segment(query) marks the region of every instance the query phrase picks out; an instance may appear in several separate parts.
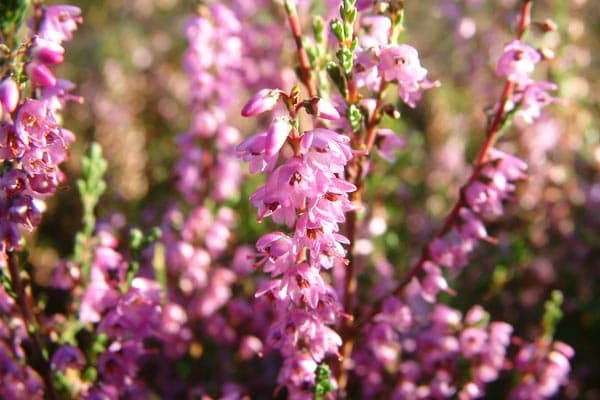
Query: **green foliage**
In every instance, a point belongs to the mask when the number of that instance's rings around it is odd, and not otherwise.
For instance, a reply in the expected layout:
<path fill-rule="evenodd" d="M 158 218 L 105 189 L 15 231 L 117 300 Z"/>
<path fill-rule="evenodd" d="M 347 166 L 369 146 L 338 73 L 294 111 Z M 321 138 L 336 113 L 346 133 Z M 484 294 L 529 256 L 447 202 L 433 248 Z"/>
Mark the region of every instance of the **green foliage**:
<path fill-rule="evenodd" d="M 346 82 L 342 74 L 340 67 L 334 62 L 330 61 L 326 66 L 326 70 L 330 78 L 333 82 L 342 96 L 346 97 L 348 93 Z"/>
<path fill-rule="evenodd" d="M 88 155 L 84 156 L 82 163 L 82 167 L 83 177 L 77 181 L 77 186 L 80 196 L 83 208 L 83 214 L 82 218 L 83 228 L 75 237 L 75 244 L 73 260 L 81 265 L 83 278 L 87 279 L 91 265 L 92 260 L 91 251 L 91 244 L 96 223 L 95 208 L 101 196 L 106 191 L 106 183 L 104 178 L 108 165 L 106 161 L 103 157 L 101 146 L 97 143 L 91 143 Z"/>
<path fill-rule="evenodd" d="M 353 131 L 356 132 L 360 129 L 360 124 L 362 120 L 362 114 L 358 106 L 354 104 L 350 104 L 346 112 L 346 117 L 347 117 Z"/>
<path fill-rule="evenodd" d="M 331 372 L 327 364 L 322 363 L 317 366 L 314 393 L 313 400 L 321 400 L 325 398 L 325 396 L 333 390 L 333 386 L 330 381 Z"/>
<path fill-rule="evenodd" d="M 0 3 L 0 24 L 4 38 L 10 37 L 16 32 L 17 32 L 23 21 L 24 15 L 26 14 L 29 4 L 29 0 L 2 0 Z"/>
<path fill-rule="evenodd" d="M 150 246 L 160 238 L 162 234 L 160 228 L 156 227 L 152 229 L 145 236 L 142 231 L 136 228 L 131 229 L 130 234 L 130 262 L 126 277 L 126 287 L 121 290 L 127 290 L 131 285 L 133 279 L 139 270 L 140 266 L 140 260 L 142 253 L 142 251 Z"/>
<path fill-rule="evenodd" d="M 556 330 L 556 327 L 562 318 L 563 314 L 561 307 L 564 299 L 563 293 L 558 290 L 553 290 L 550 297 L 544 304 L 545 310 L 542 320 L 543 336 L 546 340 L 550 341 L 554 338 L 554 334 Z"/>

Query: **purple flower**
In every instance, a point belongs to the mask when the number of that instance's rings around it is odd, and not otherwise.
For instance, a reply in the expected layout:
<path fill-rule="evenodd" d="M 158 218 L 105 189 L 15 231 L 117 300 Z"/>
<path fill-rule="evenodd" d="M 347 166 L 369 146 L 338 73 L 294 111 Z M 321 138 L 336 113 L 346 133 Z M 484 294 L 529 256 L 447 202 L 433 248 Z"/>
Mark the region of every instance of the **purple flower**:
<path fill-rule="evenodd" d="M 531 81 L 530 74 L 535 70 L 535 64 L 541 60 L 541 56 L 536 50 L 519 40 L 513 40 L 504 46 L 504 51 L 498 62 L 496 72 L 498 76 L 504 77 L 518 86 L 516 87 L 524 87 Z"/>
<path fill-rule="evenodd" d="M 396 161 L 395 152 L 396 150 L 404 148 L 406 144 L 404 140 L 398 136 L 395 132 L 390 129 L 379 129 L 376 131 L 377 137 L 377 146 L 378 154 L 388 162 L 393 163 Z"/>
<path fill-rule="evenodd" d="M 254 95 L 246 104 L 241 111 L 241 115 L 245 117 L 255 116 L 262 113 L 270 110 L 274 108 L 283 92 L 278 89 L 262 89 Z"/>
<path fill-rule="evenodd" d="M 439 82 L 430 82 L 427 78 L 427 70 L 421 66 L 419 59 L 417 50 L 411 46 L 405 44 L 401 45 L 390 45 L 383 48 L 379 54 L 380 60 L 378 68 L 384 81 L 396 81 L 398 84 L 399 95 L 406 104 L 414 108 L 417 101 L 421 98 L 422 91 L 439 86 Z"/>
<path fill-rule="evenodd" d="M 39 30 L 39 35 L 43 38 L 60 44 L 64 41 L 70 41 L 72 38 L 72 34 L 77 28 L 77 24 L 83 22 L 81 15 L 81 11 L 78 7 L 69 5 L 46 6 Z"/>
<path fill-rule="evenodd" d="M 56 350 L 52 356 L 50 364 L 52 369 L 55 371 L 59 371 L 64 372 L 67 368 L 80 369 L 87 363 L 84 356 L 80 349 L 74 346 L 70 345 L 63 345 Z"/>
<path fill-rule="evenodd" d="M 53 72 L 44 64 L 33 61 L 25 65 L 25 71 L 33 83 L 36 85 L 44 87 L 52 87 L 56 85 L 57 81 L 55 76 Z"/>
<path fill-rule="evenodd" d="M 285 143 L 292 128 L 288 117 L 276 117 L 272 122 L 267 132 L 265 143 L 265 154 L 267 157 L 271 157 L 277 154 Z"/>
<path fill-rule="evenodd" d="M 64 60 L 65 49 L 57 42 L 40 37 L 36 37 L 30 51 L 31 58 L 45 65 L 56 65 L 62 63 Z"/>
<path fill-rule="evenodd" d="M 249 162 L 249 169 L 250 173 L 262 172 L 267 171 L 272 171 L 276 164 L 278 156 L 277 152 L 272 156 L 267 156 L 265 153 L 267 133 L 263 131 L 263 133 L 256 134 L 249 137 L 243 141 L 238 145 L 236 150 L 239 156 L 243 158 L 243 160 Z"/>
<path fill-rule="evenodd" d="M 367 49 L 371 47 L 382 46 L 386 45 L 389 40 L 389 36 L 391 28 L 391 21 L 388 16 L 380 15 L 364 15 L 360 21 L 361 27 L 365 30 L 365 34 L 360 35 L 360 43 L 361 47 Z"/>
<path fill-rule="evenodd" d="M 18 104 L 19 100 L 19 89 L 16 82 L 10 77 L 6 77 L 0 84 L 0 119 L 4 111 L 11 113 L 15 110 Z"/>
<path fill-rule="evenodd" d="M 541 109 L 547 105 L 557 101 L 557 99 L 549 94 L 548 91 L 557 89 L 557 85 L 551 82 L 535 82 L 528 85 L 523 92 L 521 100 L 521 107 L 519 114 L 526 123 L 531 123 L 541 115 Z"/>

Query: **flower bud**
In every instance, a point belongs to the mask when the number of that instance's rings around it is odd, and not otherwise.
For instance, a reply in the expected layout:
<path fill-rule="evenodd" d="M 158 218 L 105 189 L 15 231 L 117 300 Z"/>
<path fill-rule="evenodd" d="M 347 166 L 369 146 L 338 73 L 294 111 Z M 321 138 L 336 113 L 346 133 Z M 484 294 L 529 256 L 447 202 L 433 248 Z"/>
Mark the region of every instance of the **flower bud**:
<path fill-rule="evenodd" d="M 56 78 L 53 73 L 46 65 L 35 62 L 32 62 L 26 65 L 25 70 L 27 74 L 30 78 L 33 83 L 40 86 L 52 87 L 56 85 Z"/>
<path fill-rule="evenodd" d="M 64 60 L 64 56 L 65 50 L 60 44 L 44 39 L 38 37 L 35 42 L 35 44 L 32 48 L 31 53 L 32 58 L 44 64 L 49 65 L 54 65 L 62 63 Z"/>
<path fill-rule="evenodd" d="M 286 117 L 278 117 L 273 120 L 267 132 L 265 147 L 265 155 L 272 156 L 279 152 L 279 151 L 286 141 L 288 136 L 291 129 L 290 120 Z"/>
<path fill-rule="evenodd" d="M 330 120 L 336 120 L 340 118 L 340 115 L 331 102 L 321 98 L 317 98 L 315 102 L 311 100 L 311 106 L 309 112 L 320 118 Z"/>
<path fill-rule="evenodd" d="M 279 98 L 282 92 L 278 90 L 266 89 L 262 89 L 253 96 L 246 104 L 243 108 L 241 114 L 242 116 L 247 117 L 254 116 L 259 114 L 270 110 L 275 107 Z"/>
<path fill-rule="evenodd" d="M 544 32 L 552 32 L 557 30 L 558 29 L 557 25 L 554 21 L 550 19 L 546 19 L 541 23 L 541 27 Z"/>
<path fill-rule="evenodd" d="M 5 111 L 11 112 L 15 110 L 18 104 L 19 100 L 19 90 L 17 85 L 15 81 L 11 78 L 7 76 L 0 84 L 0 102 Z"/>

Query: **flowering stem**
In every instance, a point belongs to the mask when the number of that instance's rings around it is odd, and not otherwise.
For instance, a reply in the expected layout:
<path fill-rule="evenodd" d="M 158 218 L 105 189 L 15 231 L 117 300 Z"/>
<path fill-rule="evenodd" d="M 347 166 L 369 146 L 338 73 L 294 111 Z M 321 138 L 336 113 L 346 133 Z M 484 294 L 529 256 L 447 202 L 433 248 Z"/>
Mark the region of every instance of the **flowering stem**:
<path fill-rule="evenodd" d="M 357 189 L 349 195 L 352 202 L 357 206 L 361 203 L 363 180 L 363 163 L 374 143 L 377 123 L 379 122 L 379 112 L 382 102 L 385 86 L 383 83 L 377 95 L 377 105 L 366 125 L 366 132 L 364 142 L 361 135 L 353 135 L 353 149 L 367 149 L 365 154 L 355 155 L 347 169 L 348 181 L 354 184 Z M 343 305 L 345 315 L 354 316 L 353 303 L 357 288 L 357 278 L 354 269 L 354 262 L 353 253 L 357 220 L 357 210 L 353 209 L 346 214 L 345 233 L 350 243 L 348 250 L 348 264 L 345 268 Z M 345 389 L 347 384 L 349 363 L 354 345 L 354 319 L 350 317 L 343 319 L 340 332 L 343 342 L 341 353 L 341 359 L 337 376 L 338 386 L 338 398 L 342 399 L 346 397 Z M 349 105 L 351 99 L 349 94 Z"/>
<path fill-rule="evenodd" d="M 466 184 L 461 187 L 459 198 L 445 219 L 443 224 L 434 237 L 434 239 L 442 237 L 456 222 L 461 208 L 466 205 L 465 189 L 473 183 L 479 178 L 483 164 L 486 159 L 491 148 L 497 138 L 499 132 L 505 120 L 506 114 L 506 107 L 508 102 L 512 96 L 515 86 L 513 82 L 506 80 L 498 108 L 491 122 L 488 126 L 485 140 L 474 163 L 473 171 Z M 425 263 L 430 259 L 429 246 L 427 245 L 423 248 L 421 256 L 414 266 L 405 275 L 392 292 L 391 296 L 396 297 L 401 295 L 404 288 L 415 277 L 421 273 Z M 530 17 L 532 0 L 524 0 L 523 4 L 521 8 L 520 19 L 517 29 L 518 38 L 522 38 L 530 22 Z M 386 296 L 379 299 L 375 304 L 365 321 L 361 322 L 359 325 L 372 319 L 375 315 L 381 311 L 381 307 L 385 298 L 390 296 Z"/>
<path fill-rule="evenodd" d="M 296 9 L 295 0 L 285 0 L 285 8 L 288 18 L 289 25 L 296 44 L 301 75 L 302 79 L 308 90 L 310 97 L 314 97 L 317 96 L 317 90 L 311 75 L 311 68 L 308 56 L 302 42 L 301 24 Z"/>
<path fill-rule="evenodd" d="M 58 398 L 54 387 L 52 375 L 49 363 L 43 352 L 40 338 L 38 332 L 37 325 L 32 309 L 33 309 L 32 300 L 26 291 L 22 280 L 20 274 L 17 255 L 13 252 L 8 252 L 8 263 L 10 278 L 13 290 L 16 294 L 16 299 L 27 328 L 28 335 L 31 341 L 31 361 L 30 365 L 39 373 L 43 379 L 45 387 L 45 400 L 55 400 Z"/>

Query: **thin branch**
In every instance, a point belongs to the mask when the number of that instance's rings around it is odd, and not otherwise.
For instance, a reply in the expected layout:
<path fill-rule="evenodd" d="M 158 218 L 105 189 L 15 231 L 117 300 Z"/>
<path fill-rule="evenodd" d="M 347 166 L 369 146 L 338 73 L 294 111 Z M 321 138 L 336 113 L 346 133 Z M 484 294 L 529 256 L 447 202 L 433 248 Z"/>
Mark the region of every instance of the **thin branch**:
<path fill-rule="evenodd" d="M 486 138 L 480 149 L 479 153 L 474 164 L 473 171 L 466 184 L 461 187 L 459 198 L 445 219 L 443 225 L 437 232 L 432 240 L 423 248 L 421 256 L 411 269 L 406 274 L 389 295 L 383 297 L 376 301 L 367 317 L 358 324 L 359 327 L 373 318 L 376 314 L 380 312 L 384 299 L 390 297 L 397 297 L 401 295 L 406 285 L 410 283 L 412 279 L 418 276 L 422 272 L 425 262 L 431 258 L 429 251 L 429 243 L 434 240 L 443 236 L 456 222 L 459 215 L 460 209 L 466 205 L 466 200 L 463 191 L 479 178 L 483 164 L 487 158 L 490 150 L 495 142 L 506 116 L 506 107 L 514 89 L 514 83 L 506 80 L 498 108 L 492 120 L 487 129 Z M 521 9 L 519 23 L 517 29 L 517 35 L 519 39 L 522 38 L 528 27 L 531 20 L 530 16 L 531 12 L 532 0 L 524 0 Z"/>
<path fill-rule="evenodd" d="M 308 90 L 310 98 L 317 96 L 317 90 L 311 74 L 311 68 L 308 56 L 302 42 L 301 24 L 296 9 L 295 0 L 285 0 L 285 8 L 288 18 L 288 20 L 292 34 L 296 44 L 300 69 L 302 79 Z"/>
<path fill-rule="evenodd" d="M 31 341 L 31 361 L 30 365 L 42 376 L 45 387 L 45 400 L 57 400 L 58 398 L 55 390 L 51 371 L 48 360 L 44 355 L 40 337 L 39 336 L 38 325 L 33 312 L 33 302 L 25 289 L 23 282 L 20 275 L 18 259 L 17 255 L 13 252 L 8 252 L 8 267 L 12 286 L 17 296 L 16 300 L 26 325 L 28 334 Z"/>

